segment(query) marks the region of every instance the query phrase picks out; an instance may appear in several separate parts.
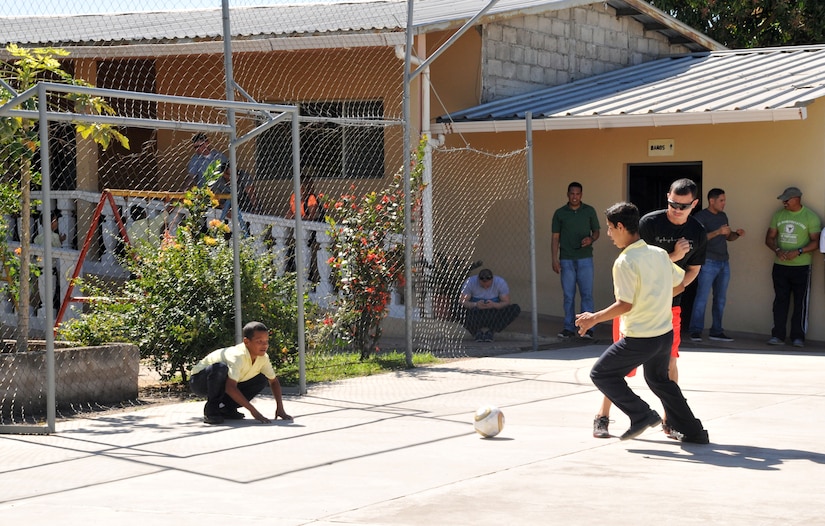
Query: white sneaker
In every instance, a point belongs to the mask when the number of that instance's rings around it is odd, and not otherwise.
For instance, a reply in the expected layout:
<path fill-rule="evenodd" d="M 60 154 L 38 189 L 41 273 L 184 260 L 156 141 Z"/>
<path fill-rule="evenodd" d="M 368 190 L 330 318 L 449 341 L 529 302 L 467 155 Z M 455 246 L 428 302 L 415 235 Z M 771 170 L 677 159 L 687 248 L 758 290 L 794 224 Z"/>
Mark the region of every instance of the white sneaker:
<path fill-rule="evenodd" d="M 776 337 L 771 337 L 766 343 L 769 345 L 777 346 L 780 345 L 784 345 L 784 341 Z"/>

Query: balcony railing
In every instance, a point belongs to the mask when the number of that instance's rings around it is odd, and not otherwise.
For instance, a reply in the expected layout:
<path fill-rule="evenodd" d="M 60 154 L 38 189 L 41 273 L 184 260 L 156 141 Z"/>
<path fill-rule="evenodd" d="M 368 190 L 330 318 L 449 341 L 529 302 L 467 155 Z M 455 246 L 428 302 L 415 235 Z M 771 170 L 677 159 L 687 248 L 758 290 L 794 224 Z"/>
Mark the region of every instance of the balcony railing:
<path fill-rule="evenodd" d="M 81 191 L 51 191 L 52 210 L 57 212 L 59 233 L 66 235 L 61 247 L 52 249 L 52 257 L 57 278 L 56 285 L 58 297 L 62 301 L 79 258 L 83 242 L 87 236 L 92 213 L 102 197 L 100 193 Z M 304 266 L 301 272 L 308 285 L 310 300 L 322 307 L 329 307 L 335 294 L 331 281 L 331 268 L 328 264 L 331 242 L 326 223 L 303 221 L 304 240 L 314 239 L 317 246 L 307 243 L 302 247 Z M 126 280 L 129 272 L 122 266 L 122 242 L 115 217 L 107 205 L 102 211 L 98 231 L 93 237 L 94 249 L 89 251 L 81 266 L 79 277 L 92 275 L 114 280 Z M 294 220 L 281 217 L 245 213 L 242 218 L 247 223 L 256 248 L 261 253 L 270 251 L 273 255 L 279 276 L 287 272 L 294 238 Z M 166 203 L 159 199 L 127 198 L 115 196 L 114 201 L 127 228 L 135 221 L 129 214 L 135 206 L 143 207 L 148 218 L 163 213 Z M 46 307 L 49 303 L 42 300 L 32 302 L 30 313 L 30 326 L 33 331 L 45 331 Z M 5 326 L 16 326 L 16 313 L 11 298 L 0 298 L 0 322 Z M 404 317 L 404 308 L 399 294 L 394 291 L 389 308 L 389 316 Z M 76 317 L 82 312 L 82 303 L 72 302 L 66 310 L 62 321 Z M 42 264 L 43 246 L 31 244 L 32 258 Z M 42 298 L 46 278 L 53 273 L 41 272 L 38 282 L 38 297 Z M 220 218 L 222 211 L 215 209 L 209 212 L 207 219 Z M 310 275 L 312 257 L 317 267 L 317 276 Z M 18 237 L 22 229 L 19 218 L 15 227 Z M 82 292 L 74 288 L 72 296 L 82 296 Z M 37 193 L 33 193 L 33 199 L 41 199 Z M 33 219 L 32 229 L 39 227 Z M 87 219 L 79 223 L 79 216 Z M 316 277 L 317 281 L 311 282 L 310 277 Z M 8 222 L 12 225 L 12 218 L 7 217 Z M 12 248 L 20 244 L 11 242 Z M 33 237 L 34 231 L 28 234 Z"/>

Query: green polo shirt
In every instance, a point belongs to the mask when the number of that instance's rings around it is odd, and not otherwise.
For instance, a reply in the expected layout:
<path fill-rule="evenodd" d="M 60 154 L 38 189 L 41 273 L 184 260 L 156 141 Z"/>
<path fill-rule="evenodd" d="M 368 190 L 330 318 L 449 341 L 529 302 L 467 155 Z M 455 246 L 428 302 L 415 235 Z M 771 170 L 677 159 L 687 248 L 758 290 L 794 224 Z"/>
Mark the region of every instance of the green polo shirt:
<path fill-rule="evenodd" d="M 600 230 L 600 225 L 595 209 L 589 205 L 581 203 L 578 209 L 571 209 L 568 203 L 555 211 L 552 221 L 552 233 L 559 233 L 559 258 L 568 260 L 590 258 L 594 255 L 592 245 L 585 247 L 580 246 L 583 238 L 588 237 L 593 233 Z"/>

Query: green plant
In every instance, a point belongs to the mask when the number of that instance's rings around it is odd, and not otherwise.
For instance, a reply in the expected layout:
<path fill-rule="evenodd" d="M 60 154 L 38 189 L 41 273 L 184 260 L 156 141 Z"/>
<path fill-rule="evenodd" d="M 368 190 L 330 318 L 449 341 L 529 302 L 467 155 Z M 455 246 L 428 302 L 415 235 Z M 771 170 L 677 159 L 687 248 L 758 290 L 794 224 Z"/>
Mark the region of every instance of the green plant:
<path fill-rule="evenodd" d="M 357 353 L 328 353 L 308 352 L 306 358 L 306 379 L 308 383 L 315 383 L 381 374 L 390 371 L 407 369 L 405 354 L 397 351 L 392 351 L 374 355 L 364 359 Z M 284 385 L 298 385 L 298 368 L 295 362 L 286 365 L 278 371 L 280 382 Z M 415 353 L 413 357 L 413 364 L 418 365 L 437 363 L 438 359 L 430 353 Z"/>
<path fill-rule="evenodd" d="M 380 192 L 371 192 L 361 196 L 355 195 L 353 186 L 350 192 L 337 198 L 322 197 L 322 201 L 327 213 L 326 219 L 330 228 L 332 256 L 329 261 L 337 287 L 342 294 L 331 317 L 334 324 L 333 332 L 352 345 L 365 360 L 377 349 L 381 333 L 381 322 L 385 317 L 393 286 L 404 284 L 404 251 L 405 203 L 403 170 L 398 170 L 388 187 Z M 410 209 L 417 210 L 424 185 L 422 181 L 423 167 L 421 162 L 425 142 L 422 141 L 410 173 Z"/>
<path fill-rule="evenodd" d="M 233 249 L 227 237 L 229 226 L 215 219 L 202 230 L 200 218 L 190 212 L 202 209 L 213 197 L 208 189 L 192 188 L 182 203 L 190 211 L 189 218 L 179 227 L 175 236 L 167 238 L 159 251 L 147 244 L 137 247 L 125 263 L 134 276 L 117 294 L 118 301 L 91 304 L 91 312 L 61 325 L 59 332 L 61 338 L 89 343 L 99 343 L 113 339 L 138 344 L 143 358 L 148 359 L 164 380 L 178 375 L 185 379 L 188 368 L 210 351 L 235 344 L 235 320 L 232 290 L 233 278 Z M 297 303 L 294 275 L 277 276 L 272 255 L 256 253 L 250 239 L 241 241 L 241 302 L 244 321 L 261 321 L 270 328 L 270 358 L 278 369 L 297 358 Z M 83 284 L 95 294 L 111 294 L 111 291 L 95 292 L 96 284 Z M 313 308 L 304 297 L 307 312 L 312 316 Z"/>
<path fill-rule="evenodd" d="M 12 206 L 19 214 L 22 232 L 30 232 L 32 202 L 30 194 L 32 185 L 41 185 L 41 175 L 36 166 L 40 145 L 39 132 L 35 120 L 21 117 L 0 117 L 0 146 L 3 152 L 3 167 L 7 179 L 0 183 L 0 203 L 4 214 L 0 221 L 4 221 L 10 207 L 9 198 L 14 198 L 17 202 Z M 14 60 L 0 62 L 0 77 L 4 81 L 0 86 L 0 106 L 7 104 L 21 93 L 29 90 L 39 83 L 45 81 L 87 87 L 92 86 L 83 80 L 75 78 L 64 70 L 56 57 L 69 56 L 67 51 L 55 48 L 23 48 L 11 43 L 6 49 Z M 8 229 L 6 225 L 0 233 L 0 250 L 3 260 L 7 288 L 18 303 L 17 337 L 18 351 L 23 352 L 28 348 L 29 308 L 29 290 L 32 266 L 18 263 L 30 260 L 30 244 L 28 236 L 21 236 L 19 260 L 15 263 L 14 257 L 8 251 Z M 116 112 L 104 98 L 80 93 L 51 94 L 47 102 L 52 110 L 60 111 L 62 101 L 74 106 L 77 111 L 89 115 L 112 115 Z M 91 140 L 105 149 L 115 140 L 125 148 L 129 148 L 128 138 L 108 124 L 74 122 L 75 129 L 82 138 Z M 26 110 L 38 110 L 38 100 L 36 96 L 30 96 L 18 104 L 20 108 Z"/>

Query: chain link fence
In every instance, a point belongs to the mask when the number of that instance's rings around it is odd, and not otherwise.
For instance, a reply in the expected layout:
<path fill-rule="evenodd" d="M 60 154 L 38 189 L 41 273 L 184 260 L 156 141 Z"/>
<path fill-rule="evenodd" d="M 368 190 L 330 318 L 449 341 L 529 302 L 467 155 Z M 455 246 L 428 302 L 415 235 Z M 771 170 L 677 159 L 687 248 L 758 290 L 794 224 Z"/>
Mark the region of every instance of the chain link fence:
<path fill-rule="evenodd" d="M 27 401 L 46 398 L 50 365 L 41 358 L 24 367 L 18 362 L 22 353 L 45 353 L 34 342 L 54 333 L 58 355 L 65 340 L 93 345 L 126 341 L 140 352 L 110 353 L 107 361 L 92 353 L 70 358 L 84 375 L 69 374 L 66 360 L 55 361 L 57 384 L 93 377 L 126 377 L 137 386 L 137 360 L 164 379 L 184 379 L 191 363 L 214 349 L 236 343 L 238 304 L 242 323 L 260 319 L 272 328 L 270 354 L 280 372 L 299 366 L 299 349 L 306 337 L 306 368 L 330 366 L 318 357 L 352 352 L 353 321 L 333 320 L 358 277 L 341 257 L 347 242 L 329 226 L 344 217 L 334 211 L 341 202 L 362 203 L 372 195 L 390 199 L 404 165 L 404 60 L 397 47 L 406 41 L 403 32 L 363 31 L 379 20 L 405 20 L 404 2 L 308 5 L 296 3 L 254 7 L 252 2 L 231 1 L 226 20 L 219 1 L 180 0 L 174 3 L 140 0 L 115 3 L 8 0 L 0 10 L 2 61 L 0 158 L 3 162 L 3 296 L 0 300 L 0 328 L 5 343 L 0 381 L 0 426 L 43 423 L 43 405 Z M 464 328 L 458 297 L 463 281 L 481 265 L 507 276 L 529 276 L 526 151 L 490 154 L 472 149 L 453 150 L 435 146 L 426 188 L 413 188 L 413 232 L 385 232 L 382 249 L 397 256 L 406 239 L 413 239 L 413 298 L 405 298 L 402 280 L 393 281 L 381 301 L 385 315 L 378 350 L 403 350 L 405 306 L 412 305 L 414 349 L 446 357 L 461 357 L 471 336 Z M 115 387 L 97 389 L 84 400 L 58 389 L 56 406 L 76 410 L 138 396 Z M 396 276 L 402 268 L 396 260 L 385 267 Z M 510 281 L 513 288 L 526 292 L 530 284 Z M 232 35 L 230 47 L 223 39 L 226 27 Z M 296 143 L 292 119 L 298 119 Z"/>

